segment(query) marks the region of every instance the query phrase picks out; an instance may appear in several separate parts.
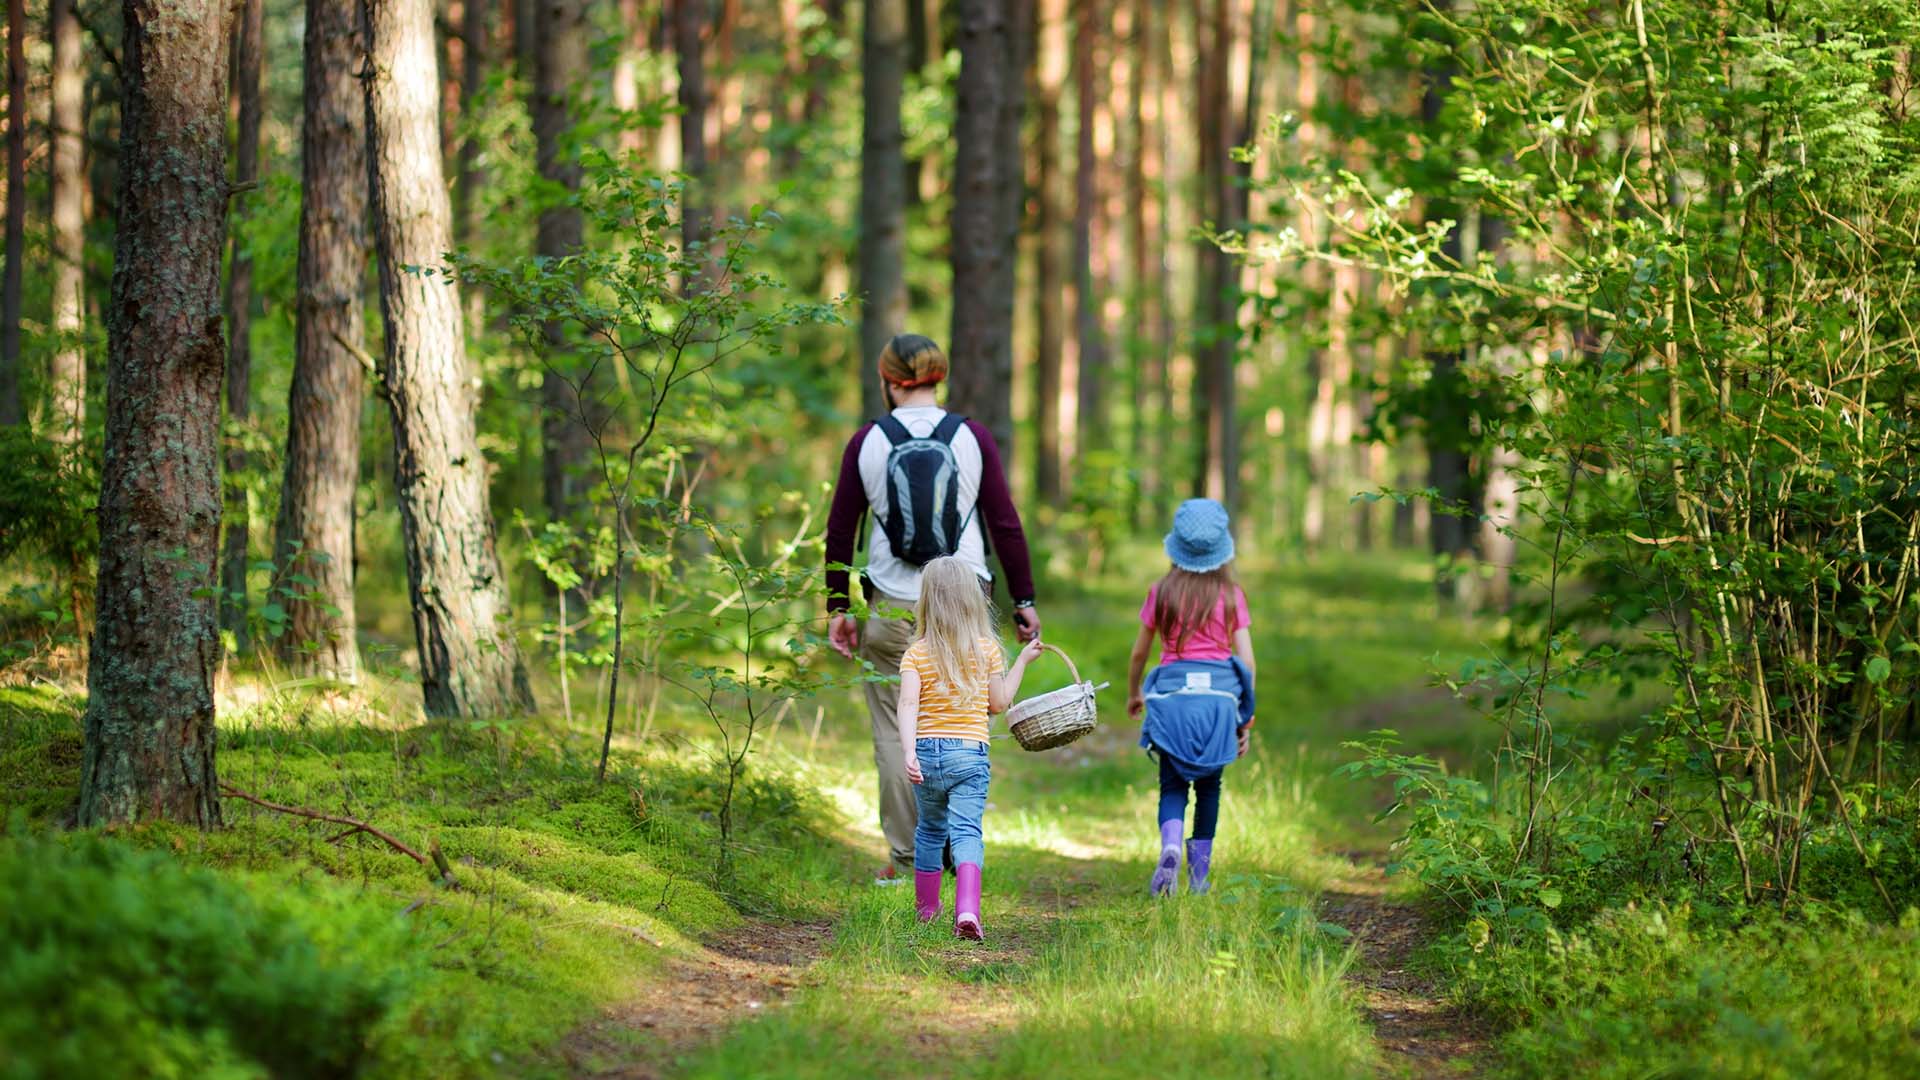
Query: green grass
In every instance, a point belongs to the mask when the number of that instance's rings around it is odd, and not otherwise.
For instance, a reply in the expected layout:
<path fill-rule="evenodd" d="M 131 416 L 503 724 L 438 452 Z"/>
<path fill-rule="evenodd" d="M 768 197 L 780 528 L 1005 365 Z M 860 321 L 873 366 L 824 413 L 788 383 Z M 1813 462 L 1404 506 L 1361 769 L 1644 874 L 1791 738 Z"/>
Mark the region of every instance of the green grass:
<path fill-rule="evenodd" d="M 1119 706 L 1143 578 L 1048 589 L 1047 638 L 1071 650 L 1086 677 L 1115 683 L 1102 697 L 1106 728 L 1068 750 L 1037 756 L 997 742 L 988 841 L 985 948 L 954 942 L 948 929 L 914 922 L 909 891 L 864 884 L 881 863 L 864 708 L 853 693 L 826 698 L 818 738 L 803 708 L 757 751 L 740 797 L 742 832 L 731 870 L 716 867 L 718 786 L 697 722 L 669 711 L 648 746 L 622 745 L 606 787 L 590 782 L 595 733 L 534 721 L 504 730 L 413 726 L 413 687 L 379 679 L 342 703 L 316 688 L 243 671 L 222 709 L 222 778 L 271 800 L 361 816 L 416 847 L 436 841 L 454 862 L 459 888 L 434 886 L 419 866 L 361 835 L 329 843 L 336 829 L 226 801 L 229 828 L 211 835 L 157 826 L 120 830 L 114 839 L 210 872 L 244 895 L 273 898 L 296 927 L 357 920 L 395 929 L 373 968 L 397 988 L 364 1041 L 366 1074 L 459 1076 L 563 1071 L 551 1048 L 569 1032 L 663 974 L 668 959 L 697 955 L 699 940 L 751 920 L 832 920 L 834 943 L 790 1002 L 684 1062 L 692 1076 L 921 1075 L 931 1063 L 944 1075 L 1369 1075 L 1376 1055 L 1342 977 L 1348 950 L 1296 916 L 1340 865 L 1325 852 L 1366 831 L 1367 793 L 1325 779 L 1341 742 L 1375 722 L 1365 703 L 1421 685 L 1430 656 L 1451 664 L 1475 650 L 1473 628 L 1437 617 L 1415 562 L 1349 560 L 1251 569 L 1246 580 L 1260 649 L 1262 697 L 1254 756 L 1228 771 L 1214 895 L 1152 905 L 1144 895 L 1154 841 L 1155 776 Z M 0 691 L 0 809 L 36 835 L 70 808 L 78 778 L 82 700 L 47 689 Z M 317 972 L 348 970 L 355 957 L 316 938 Z M 1045 667 L 1032 674 L 1029 693 L 1065 680 Z M 1430 724 L 1456 722 L 1422 696 Z"/>

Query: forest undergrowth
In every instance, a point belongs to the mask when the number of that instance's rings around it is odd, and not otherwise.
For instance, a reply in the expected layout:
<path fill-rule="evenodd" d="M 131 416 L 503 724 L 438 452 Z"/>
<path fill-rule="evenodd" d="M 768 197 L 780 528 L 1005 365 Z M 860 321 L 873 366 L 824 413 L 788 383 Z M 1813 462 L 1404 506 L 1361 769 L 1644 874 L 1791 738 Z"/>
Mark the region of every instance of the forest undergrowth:
<path fill-rule="evenodd" d="M 6 1076 L 75 1075 L 110 1060 L 156 1075 L 362 1075 L 881 1076 L 1133 1076 L 1598 1075 L 1898 1075 L 1912 1065 L 1920 953 L 1912 915 L 1891 925 L 1848 906 L 1733 911 L 1700 887 L 1631 891 L 1569 869 L 1540 888 L 1562 893 L 1534 929 L 1489 934 L 1418 856 L 1435 812 L 1473 817 L 1472 806 L 1415 802 L 1377 822 L 1394 789 L 1337 775 L 1354 742 L 1394 725 L 1404 746 L 1437 755 L 1399 794 L 1439 778 L 1467 783 L 1497 732 L 1425 681 L 1480 656 L 1499 627 L 1436 614 L 1418 564 L 1344 556 L 1248 572 L 1264 678 L 1255 755 L 1229 772 L 1214 895 L 1149 905 L 1144 896 L 1153 829 L 1153 779 L 1113 701 L 1096 736 L 1051 755 L 996 746 L 984 947 L 914 922 L 906 893 L 867 884 L 879 864 L 865 723 L 852 695 L 824 699 L 821 727 L 796 717 L 767 734 L 744 776 L 731 855 L 721 860 L 716 817 L 724 780 L 694 716 L 669 708 L 644 746 L 623 733 L 605 786 L 593 783 L 598 733 L 545 719 L 477 728 L 395 722 L 410 686 L 373 677 L 350 697 L 236 671 L 223 712 L 222 777 L 258 798 L 365 821 L 411 847 L 445 854 L 453 885 L 369 835 L 228 800 L 229 828 L 210 833 L 153 825 L 96 834 L 60 831 L 78 781 L 80 699 L 48 684 L 0 690 L 0 783 L 10 824 L 0 869 L 9 896 L 0 1029 Z M 1426 940 L 1400 954 L 1435 1009 L 1472 1030 L 1420 1033 L 1438 1052 L 1375 1040 L 1365 964 L 1336 891 L 1352 881 L 1354 852 L 1382 852 L 1390 867 L 1382 902 L 1415 913 Z M 688 990 L 676 979 L 742 933 L 781 935 L 800 934 L 789 985 L 723 1002 L 666 1055 L 635 1002 Z M 1123 663 L 1135 582 L 1104 581 L 1053 597 L 1048 636 L 1101 678 Z M 1490 1048 L 1470 1062 L 1444 1056 L 1485 1033 Z M 1583 703 L 1595 720 L 1636 702 Z"/>

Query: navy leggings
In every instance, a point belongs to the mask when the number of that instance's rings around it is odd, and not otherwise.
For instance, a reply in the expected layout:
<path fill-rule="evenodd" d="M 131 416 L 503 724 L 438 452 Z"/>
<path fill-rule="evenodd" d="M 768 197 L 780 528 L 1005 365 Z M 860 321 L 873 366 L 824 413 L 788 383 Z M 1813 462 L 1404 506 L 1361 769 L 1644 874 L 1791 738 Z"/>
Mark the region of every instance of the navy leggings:
<path fill-rule="evenodd" d="M 1190 783 L 1179 774 L 1164 751 L 1159 753 L 1160 786 L 1159 821 L 1185 820 L 1189 785 L 1193 790 L 1195 806 L 1191 838 L 1198 840 L 1214 839 L 1218 821 L 1222 770 L 1218 770 Z"/>

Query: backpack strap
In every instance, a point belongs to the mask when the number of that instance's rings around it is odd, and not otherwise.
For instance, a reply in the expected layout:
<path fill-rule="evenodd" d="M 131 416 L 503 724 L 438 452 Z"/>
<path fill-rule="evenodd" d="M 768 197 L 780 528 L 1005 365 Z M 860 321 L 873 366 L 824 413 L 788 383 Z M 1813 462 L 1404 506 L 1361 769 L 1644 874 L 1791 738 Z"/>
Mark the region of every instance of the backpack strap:
<path fill-rule="evenodd" d="M 890 414 L 886 414 L 876 419 L 874 425 L 888 441 L 890 445 L 896 446 L 913 438 L 911 433 L 904 424 Z"/>
<path fill-rule="evenodd" d="M 950 445 L 953 439 L 960 429 L 967 421 L 966 417 L 953 413 L 947 413 L 931 433 L 929 437 L 941 443 Z"/>

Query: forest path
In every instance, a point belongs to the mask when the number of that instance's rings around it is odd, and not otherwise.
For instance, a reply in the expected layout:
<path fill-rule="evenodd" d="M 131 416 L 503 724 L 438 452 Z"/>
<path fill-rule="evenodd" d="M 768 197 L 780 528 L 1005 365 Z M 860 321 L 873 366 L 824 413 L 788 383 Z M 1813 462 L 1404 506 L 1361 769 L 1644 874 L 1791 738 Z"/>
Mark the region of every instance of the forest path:
<path fill-rule="evenodd" d="M 661 972 L 648 974 L 637 995 L 609 1009 L 605 1015 L 570 1034 L 559 1049 L 570 1076 L 608 1080 L 662 1080 L 677 1073 L 680 1058 L 722 1037 L 729 1028 L 783 1002 L 831 945 L 832 924 L 821 922 L 752 921 L 707 941 L 697 957 L 673 961 Z"/>
<path fill-rule="evenodd" d="M 1485 1026 L 1446 999 L 1431 978 L 1412 969 L 1416 955 L 1436 934 L 1426 911 L 1418 903 L 1397 895 L 1385 869 L 1390 858 L 1384 838 L 1375 839 L 1368 828 L 1360 847 L 1334 852 L 1347 865 L 1329 881 L 1318 902 L 1322 918 L 1352 933 L 1358 957 L 1346 977 L 1358 992 L 1377 1045 L 1385 1075 L 1400 1077 L 1461 1077 L 1478 1075 L 1489 1044 Z M 1453 695 L 1441 687 L 1421 686 L 1367 700 L 1337 717 L 1337 726 L 1352 734 L 1388 728 L 1401 732 L 1410 749 L 1441 753 L 1443 748 L 1423 744 L 1443 741 L 1458 728 Z M 1386 810 L 1384 800 L 1369 809 Z"/>
<path fill-rule="evenodd" d="M 1479 1075 L 1478 1060 L 1488 1044 L 1484 1028 L 1446 999 L 1432 980 L 1410 968 L 1415 955 L 1434 934 L 1426 915 L 1416 904 L 1394 898 L 1384 870 L 1384 851 L 1342 852 L 1351 869 L 1334 880 L 1319 899 L 1323 918 L 1353 933 L 1359 957 L 1347 976 L 1360 995 L 1388 1076 L 1455 1077 Z"/>

